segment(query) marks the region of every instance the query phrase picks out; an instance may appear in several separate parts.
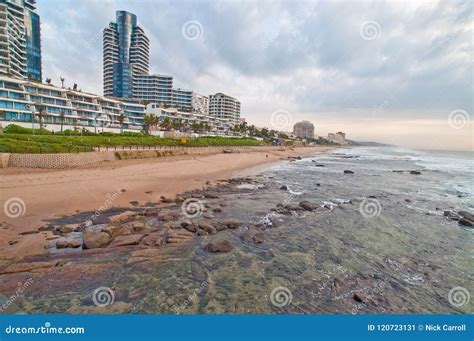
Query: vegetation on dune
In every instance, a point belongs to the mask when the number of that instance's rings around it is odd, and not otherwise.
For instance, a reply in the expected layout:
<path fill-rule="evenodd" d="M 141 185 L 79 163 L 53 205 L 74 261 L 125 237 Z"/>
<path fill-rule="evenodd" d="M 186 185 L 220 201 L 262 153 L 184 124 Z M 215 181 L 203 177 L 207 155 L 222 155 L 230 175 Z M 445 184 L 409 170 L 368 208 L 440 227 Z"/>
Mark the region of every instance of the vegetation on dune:
<path fill-rule="evenodd" d="M 29 153 L 53 153 L 84 152 L 91 151 L 98 147 L 143 147 L 166 146 L 187 146 L 192 147 L 201 146 L 255 146 L 262 145 L 265 143 L 254 138 L 242 137 L 203 137 L 192 139 L 185 139 L 163 138 L 147 135 L 143 133 L 125 132 L 120 134 L 106 133 L 93 133 L 86 131 L 77 131 L 65 130 L 60 133 L 54 133 L 44 130 L 35 129 L 34 136 L 32 129 L 9 125 L 0 136 L 0 152 Z"/>

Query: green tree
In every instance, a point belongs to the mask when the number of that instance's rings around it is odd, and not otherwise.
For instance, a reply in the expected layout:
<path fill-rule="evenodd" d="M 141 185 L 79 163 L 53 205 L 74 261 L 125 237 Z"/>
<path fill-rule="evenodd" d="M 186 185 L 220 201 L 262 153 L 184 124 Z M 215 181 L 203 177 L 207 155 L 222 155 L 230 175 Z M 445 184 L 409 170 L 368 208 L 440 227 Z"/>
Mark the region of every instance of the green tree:
<path fill-rule="evenodd" d="M 117 117 L 119 118 L 117 118 L 120 125 L 120 133 L 124 132 L 123 131 L 123 127 L 126 117 L 124 113 L 122 113 Z"/>

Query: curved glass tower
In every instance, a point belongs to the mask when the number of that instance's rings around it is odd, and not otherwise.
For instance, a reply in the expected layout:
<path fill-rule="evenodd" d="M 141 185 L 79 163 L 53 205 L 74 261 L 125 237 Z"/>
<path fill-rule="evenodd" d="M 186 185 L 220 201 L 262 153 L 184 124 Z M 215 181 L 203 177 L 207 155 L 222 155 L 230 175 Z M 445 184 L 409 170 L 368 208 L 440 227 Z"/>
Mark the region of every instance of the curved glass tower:
<path fill-rule="evenodd" d="M 40 19 L 35 10 L 36 0 L 0 0 L 0 74 L 26 79 L 41 81 L 41 48 L 40 25 Z"/>
<path fill-rule="evenodd" d="M 132 91 L 134 75 L 147 74 L 149 69 L 149 41 L 144 32 L 137 24 L 137 18 L 134 14 L 124 11 L 116 11 L 116 23 L 110 23 L 108 27 L 104 29 L 103 38 L 104 88 L 104 96 L 132 98 Z"/>

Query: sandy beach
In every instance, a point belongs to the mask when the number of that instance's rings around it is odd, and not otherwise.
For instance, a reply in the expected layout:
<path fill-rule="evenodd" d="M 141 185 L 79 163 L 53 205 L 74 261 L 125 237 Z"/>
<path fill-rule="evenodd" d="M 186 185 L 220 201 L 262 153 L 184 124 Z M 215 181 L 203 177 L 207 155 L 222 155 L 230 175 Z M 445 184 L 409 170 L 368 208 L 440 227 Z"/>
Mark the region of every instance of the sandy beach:
<path fill-rule="evenodd" d="M 0 188 L 2 202 L 12 198 L 20 198 L 25 204 L 24 216 L 9 218 L 2 210 L 0 223 L 4 224 L 0 231 L 1 253 L 7 257 L 13 253 L 15 257 L 44 252 L 44 247 L 48 242 L 48 234 L 18 235 L 43 225 L 44 221 L 85 211 L 95 211 L 100 208 L 123 207 L 132 207 L 131 202 L 142 203 L 159 200 L 161 196 L 170 197 L 185 191 L 201 188 L 208 182 L 229 178 L 235 174 L 256 167 L 286 159 L 290 156 L 308 156 L 326 152 L 335 147 L 307 147 L 282 150 L 278 148 L 270 148 L 266 151 L 196 156 L 180 156 L 157 159 L 124 160 L 104 163 L 87 168 L 64 170 L 46 170 L 13 168 L 1 169 Z"/>

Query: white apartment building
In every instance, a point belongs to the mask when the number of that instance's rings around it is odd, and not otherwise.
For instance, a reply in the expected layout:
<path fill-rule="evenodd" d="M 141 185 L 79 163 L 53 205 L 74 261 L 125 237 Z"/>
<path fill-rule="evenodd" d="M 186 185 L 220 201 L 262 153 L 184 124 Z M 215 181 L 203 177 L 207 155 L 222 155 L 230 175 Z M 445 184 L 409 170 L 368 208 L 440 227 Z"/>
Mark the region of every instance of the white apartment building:
<path fill-rule="evenodd" d="M 209 96 L 209 115 L 219 118 L 226 119 L 233 125 L 237 124 L 240 117 L 241 103 L 235 98 L 222 93 L 218 93 Z"/>
<path fill-rule="evenodd" d="M 210 128 L 209 130 L 210 132 L 219 133 L 219 132 L 224 133 L 230 130 L 231 125 L 228 120 L 215 117 L 198 113 L 186 112 L 179 111 L 174 108 L 169 108 L 165 109 L 159 107 L 159 105 L 155 103 L 147 104 L 146 110 L 146 114 L 151 114 L 160 118 L 160 121 L 163 121 L 166 117 L 172 120 L 181 120 L 187 122 L 190 126 L 193 122 L 200 123 L 204 123 L 208 124 Z"/>
<path fill-rule="evenodd" d="M 101 128 L 110 131 L 110 128 L 120 128 L 118 117 L 122 114 L 126 115 L 123 130 L 142 130 L 145 112 L 145 106 L 138 103 L 122 101 L 76 90 L 67 89 L 47 84 L 0 76 L 0 108 L 1 114 L 0 121 L 4 127 L 10 124 L 16 124 L 27 127 L 31 127 L 36 123 L 37 128 L 40 111 L 42 116 L 42 120 L 49 130 L 59 130 L 59 125 L 63 124 L 65 129 L 72 129 L 76 127 L 83 128 L 93 131 Z"/>
<path fill-rule="evenodd" d="M 206 96 L 193 92 L 192 95 L 192 107 L 195 112 L 201 114 L 205 115 L 209 115 L 209 98 Z"/>

